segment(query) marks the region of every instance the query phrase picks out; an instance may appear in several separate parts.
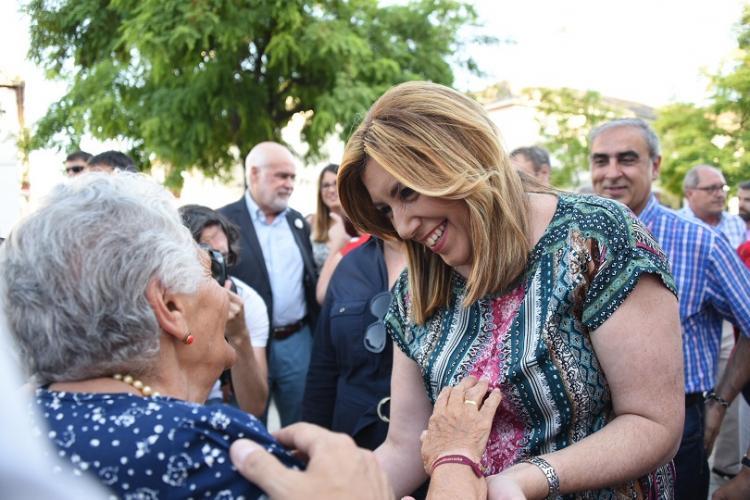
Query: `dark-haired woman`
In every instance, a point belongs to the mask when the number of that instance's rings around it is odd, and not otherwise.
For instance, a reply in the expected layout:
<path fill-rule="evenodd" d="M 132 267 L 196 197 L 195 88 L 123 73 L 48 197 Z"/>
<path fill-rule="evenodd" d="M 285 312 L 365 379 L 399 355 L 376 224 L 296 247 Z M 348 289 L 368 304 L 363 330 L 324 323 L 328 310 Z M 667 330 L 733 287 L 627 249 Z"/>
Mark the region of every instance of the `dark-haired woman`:
<path fill-rule="evenodd" d="M 258 293 L 248 285 L 235 277 L 230 277 L 224 284 L 227 288 L 235 287 L 236 293 L 230 293 L 230 318 L 227 325 L 227 337 L 237 352 L 237 361 L 229 374 L 225 372 L 221 381 L 214 385 L 208 399 L 208 403 L 221 402 L 235 403 L 242 409 L 257 416 L 264 415 L 268 397 L 268 372 L 266 356 L 266 347 L 268 339 L 269 325 L 266 305 Z M 220 213 L 207 207 L 199 205 L 186 205 L 178 209 L 183 221 L 190 231 L 195 241 L 219 252 L 226 265 L 233 265 L 237 260 L 239 254 L 237 247 L 239 236 L 237 228 Z"/>

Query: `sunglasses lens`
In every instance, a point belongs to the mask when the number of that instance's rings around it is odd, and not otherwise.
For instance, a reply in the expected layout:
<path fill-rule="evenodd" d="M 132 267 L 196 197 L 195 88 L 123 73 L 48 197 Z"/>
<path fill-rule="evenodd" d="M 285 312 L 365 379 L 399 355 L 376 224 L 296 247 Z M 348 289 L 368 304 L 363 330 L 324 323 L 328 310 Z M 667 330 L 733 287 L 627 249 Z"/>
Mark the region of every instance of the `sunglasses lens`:
<path fill-rule="evenodd" d="M 390 306 L 391 300 L 391 296 L 390 292 L 383 292 L 371 298 L 370 306 L 370 310 L 373 315 L 377 318 L 381 320 L 384 318 Z"/>
<path fill-rule="evenodd" d="M 385 325 L 381 320 L 370 325 L 367 329 L 364 338 L 364 346 L 369 352 L 376 353 L 382 352 L 385 346 L 386 338 Z"/>

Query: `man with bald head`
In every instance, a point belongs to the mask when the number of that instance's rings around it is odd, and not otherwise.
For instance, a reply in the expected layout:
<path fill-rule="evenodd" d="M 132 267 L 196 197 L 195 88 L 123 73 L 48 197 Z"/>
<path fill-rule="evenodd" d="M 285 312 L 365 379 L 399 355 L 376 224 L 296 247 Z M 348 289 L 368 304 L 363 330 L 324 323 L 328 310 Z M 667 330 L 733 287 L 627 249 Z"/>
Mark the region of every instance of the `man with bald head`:
<path fill-rule="evenodd" d="M 269 392 L 276 404 L 283 427 L 299 420 L 305 380 L 309 365 L 312 342 L 311 328 L 317 319 L 318 307 L 315 297 L 316 272 L 310 240 L 310 227 L 300 213 L 288 207 L 289 198 L 293 192 L 296 175 L 296 162 L 290 151 L 282 145 L 274 142 L 264 142 L 255 146 L 248 155 L 245 163 L 248 187 L 242 199 L 218 210 L 239 227 L 241 236 L 239 262 L 228 271 L 255 289 L 265 301 L 271 326 L 267 350 L 269 373 Z"/>
<path fill-rule="evenodd" d="M 688 217 L 697 219 L 711 226 L 728 239 L 735 249 L 746 240 L 745 222 L 739 217 L 724 211 L 729 188 L 721 171 L 713 166 L 700 164 L 691 168 L 686 174 L 683 181 L 683 191 L 688 205 L 679 212 Z"/>
<path fill-rule="evenodd" d="M 639 119 L 626 118 L 611 121 L 596 127 L 589 135 L 591 177 L 594 190 L 598 195 L 616 200 L 628 206 L 651 232 L 667 256 L 679 295 L 679 313 L 682 328 L 685 394 L 685 420 L 682 440 L 674 460 L 676 471 L 675 499 L 705 499 L 708 495 L 709 483 L 708 454 L 727 406 L 736 396 L 750 361 L 750 274 L 726 238 L 705 224 L 687 218 L 659 204 L 652 192 L 651 183 L 658 177 L 661 161 L 658 138 L 646 122 Z M 737 348 L 720 381 L 716 377 L 722 333 L 722 320 L 727 320 L 738 326 L 741 333 Z M 621 402 L 613 401 L 614 411 L 627 411 Z"/>

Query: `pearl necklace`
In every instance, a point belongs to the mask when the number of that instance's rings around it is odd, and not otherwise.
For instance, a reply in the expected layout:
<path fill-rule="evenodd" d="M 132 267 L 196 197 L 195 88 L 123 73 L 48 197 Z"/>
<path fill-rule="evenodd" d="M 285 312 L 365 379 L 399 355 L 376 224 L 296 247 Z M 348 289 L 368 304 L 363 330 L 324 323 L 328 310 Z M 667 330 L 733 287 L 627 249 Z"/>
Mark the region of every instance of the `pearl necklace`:
<path fill-rule="evenodd" d="M 132 377 L 132 376 L 128 374 L 124 375 L 118 374 L 114 374 L 113 377 L 114 379 L 125 383 L 135 388 L 145 397 L 155 396 L 156 397 L 160 396 L 160 394 L 152 389 L 150 386 L 146 385 L 141 381 Z"/>

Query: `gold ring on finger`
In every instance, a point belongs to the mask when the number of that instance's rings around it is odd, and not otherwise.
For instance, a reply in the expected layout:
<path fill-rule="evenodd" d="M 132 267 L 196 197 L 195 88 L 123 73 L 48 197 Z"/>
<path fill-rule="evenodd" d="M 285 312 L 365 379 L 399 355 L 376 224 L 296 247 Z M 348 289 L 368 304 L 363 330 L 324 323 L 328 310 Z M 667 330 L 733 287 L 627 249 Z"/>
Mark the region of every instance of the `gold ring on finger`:
<path fill-rule="evenodd" d="M 466 399 L 465 401 L 464 399 L 464 404 L 468 404 L 472 405 L 476 407 L 478 407 L 478 403 L 472 400 Z"/>

